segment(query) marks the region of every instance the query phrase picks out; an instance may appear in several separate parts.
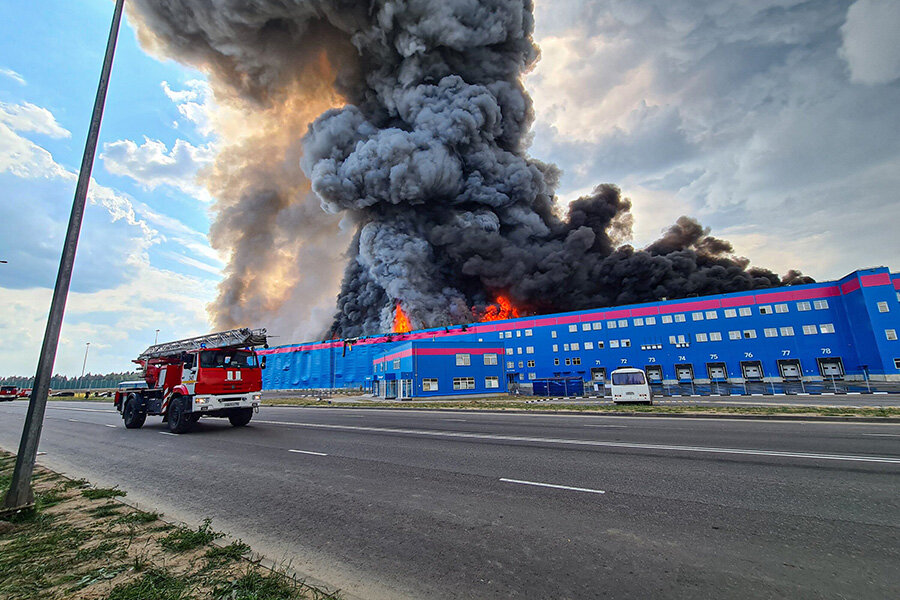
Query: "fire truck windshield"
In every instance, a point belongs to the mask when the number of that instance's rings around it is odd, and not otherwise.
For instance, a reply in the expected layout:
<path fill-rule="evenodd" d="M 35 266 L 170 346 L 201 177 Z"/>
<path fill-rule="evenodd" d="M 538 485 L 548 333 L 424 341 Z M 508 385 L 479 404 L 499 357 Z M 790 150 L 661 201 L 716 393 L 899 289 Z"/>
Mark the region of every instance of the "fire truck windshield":
<path fill-rule="evenodd" d="M 258 365 L 256 356 L 254 353 L 244 350 L 214 350 L 200 352 L 200 368 L 256 368 Z"/>

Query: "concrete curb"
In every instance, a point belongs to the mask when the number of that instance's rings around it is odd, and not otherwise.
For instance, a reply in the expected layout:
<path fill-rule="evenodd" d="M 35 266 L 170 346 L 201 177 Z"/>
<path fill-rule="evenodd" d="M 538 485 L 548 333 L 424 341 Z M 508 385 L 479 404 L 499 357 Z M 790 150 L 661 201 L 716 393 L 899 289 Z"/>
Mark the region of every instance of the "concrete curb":
<path fill-rule="evenodd" d="M 717 419 L 750 420 L 819 421 L 869 423 L 900 423 L 900 417 L 863 417 L 789 414 L 781 415 L 762 415 L 718 413 L 685 413 L 609 411 L 540 410 L 542 411 L 513 409 L 504 410 L 496 409 L 477 409 L 429 407 L 390 407 L 368 406 L 322 406 L 275 404 L 262 404 L 261 407 L 270 408 L 290 408 L 372 410 L 422 411 L 497 414 L 548 415 L 580 415 L 628 417 Z"/>

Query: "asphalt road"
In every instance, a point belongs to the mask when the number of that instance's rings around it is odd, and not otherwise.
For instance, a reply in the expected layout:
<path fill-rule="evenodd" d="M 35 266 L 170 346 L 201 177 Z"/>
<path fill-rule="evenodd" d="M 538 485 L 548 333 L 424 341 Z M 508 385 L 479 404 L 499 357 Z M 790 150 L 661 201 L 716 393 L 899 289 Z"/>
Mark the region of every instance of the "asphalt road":
<path fill-rule="evenodd" d="M 116 412 L 95 403 L 53 402 L 48 409 L 39 461 L 62 472 L 128 490 L 128 498 L 190 523 L 212 516 L 213 524 L 302 573 L 365 598 L 883 598 L 900 597 L 900 424 L 461 413 L 307 408 L 265 408 L 245 429 L 233 429 L 223 420 L 202 421 L 196 433 L 170 436 L 156 417 L 138 431 L 125 430 Z M 26 404 L 0 403 L 0 448 L 16 449 Z"/>

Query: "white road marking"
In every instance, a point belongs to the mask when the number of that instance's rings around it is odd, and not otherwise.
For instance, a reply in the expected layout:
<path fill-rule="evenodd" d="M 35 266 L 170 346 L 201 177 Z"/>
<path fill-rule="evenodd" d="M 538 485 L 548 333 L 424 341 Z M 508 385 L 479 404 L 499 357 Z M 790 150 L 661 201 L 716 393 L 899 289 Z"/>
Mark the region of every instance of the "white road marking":
<path fill-rule="evenodd" d="M 605 491 L 593 489 L 567 486 L 563 485 L 545 483 L 511 479 L 504 478 L 500 478 L 500 481 L 510 483 L 542 487 L 575 491 L 601 494 L 605 494 Z"/>
<path fill-rule="evenodd" d="M 887 437 L 900 437 L 900 434 L 896 434 L 874 433 L 863 433 L 862 435 L 866 436 Z"/>
<path fill-rule="evenodd" d="M 588 424 L 583 426 L 586 426 L 584 427 L 601 428 L 626 428 L 626 426 L 619 425 L 615 425 L 593 424 Z"/>
<path fill-rule="evenodd" d="M 400 435 L 413 435 L 470 439 L 485 439 L 505 441 L 564 444 L 573 445 L 636 449 L 719 454 L 780 457 L 801 459 L 900 464 L 900 457 L 853 455 L 840 455 L 820 453 L 778 451 L 755 449 L 725 448 L 650 444 L 534 437 L 427 430 L 404 429 L 296 422 L 283 422 L 258 420 L 257 423 L 337 430 L 362 431 Z"/>
<path fill-rule="evenodd" d="M 104 424 L 104 426 L 112 428 L 116 428 L 116 425 L 106 424 Z"/>
<path fill-rule="evenodd" d="M 467 422 L 467 420 L 465 419 L 445 419 L 446 421 L 453 422 Z"/>
<path fill-rule="evenodd" d="M 80 422 L 79 420 L 73 419 L 66 419 L 70 422 Z"/>
<path fill-rule="evenodd" d="M 177 434 L 170 432 L 159 432 L 160 434 L 173 436 L 177 436 L 179 434 Z"/>
<path fill-rule="evenodd" d="M 328 454 L 324 453 L 316 452 L 312 451 L 308 451 L 293 449 L 289 449 L 288 451 L 293 453 L 297 453 L 313 455 L 320 456 L 328 456 Z"/>

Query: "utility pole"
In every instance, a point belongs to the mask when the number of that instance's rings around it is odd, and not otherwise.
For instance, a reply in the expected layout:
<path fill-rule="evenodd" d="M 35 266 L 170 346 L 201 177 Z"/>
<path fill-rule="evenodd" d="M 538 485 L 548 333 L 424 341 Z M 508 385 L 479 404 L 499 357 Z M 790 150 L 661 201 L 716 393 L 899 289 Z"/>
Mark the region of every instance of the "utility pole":
<path fill-rule="evenodd" d="M 156 333 L 154 343 L 155 346 L 158 342 L 158 336 L 160 329 L 156 329 L 155 331 Z"/>
<path fill-rule="evenodd" d="M 86 348 L 84 358 L 82 371 L 81 376 L 81 383 L 84 384 L 84 378 L 87 356 L 88 358 L 88 354 L 90 343 L 91 342 L 86 342 Z M 82 387 L 81 385 L 78 387 Z"/>
<path fill-rule="evenodd" d="M 86 142 L 53 296 L 22 437 L 9 490 L 4 500 L 4 508 L 17 509 L 33 506 L 34 498 L 31 482 L 38 448 L 49 389 L 70 282 L 100 128 L 124 1 L 116 0 L 106 51 Z"/>

